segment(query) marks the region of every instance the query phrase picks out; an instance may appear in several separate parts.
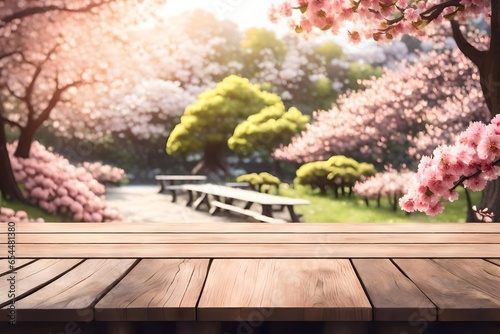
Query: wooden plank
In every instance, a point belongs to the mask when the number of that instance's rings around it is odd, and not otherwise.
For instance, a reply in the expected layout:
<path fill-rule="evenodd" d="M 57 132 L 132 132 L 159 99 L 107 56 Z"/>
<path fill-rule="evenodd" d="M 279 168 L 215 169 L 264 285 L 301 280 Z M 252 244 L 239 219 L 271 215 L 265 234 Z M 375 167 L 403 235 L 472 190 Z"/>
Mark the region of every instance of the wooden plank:
<path fill-rule="evenodd" d="M 237 259 L 217 260 L 213 261 L 198 307 L 198 319 L 205 321 L 267 321 L 366 321 L 371 320 L 371 306 L 348 260 L 326 259 L 307 260 L 299 259 Z"/>
<path fill-rule="evenodd" d="M 207 176 L 201 175 L 157 175 L 156 174 L 155 179 L 161 181 L 187 181 L 185 182 L 194 181 L 203 181 L 207 180 Z"/>
<path fill-rule="evenodd" d="M 60 278 L 22 299 L 16 302 L 16 311 L 17 321 L 91 321 L 94 317 L 93 307 L 98 299 L 102 296 L 129 270 L 136 260 L 126 259 L 100 259 L 98 260 L 87 260 Z M 0 309 L 0 317 L 6 317 L 8 312 L 7 307 Z"/>
<path fill-rule="evenodd" d="M 400 268 L 438 308 L 438 321 L 498 321 L 500 318 L 500 300 L 448 271 L 435 262 L 429 259 L 395 259 L 394 261 Z"/>
<path fill-rule="evenodd" d="M 500 233 L 500 224 L 468 223 L 344 223 L 307 223 L 282 225 L 243 223 L 234 224 L 226 223 L 170 223 L 162 225 L 147 223 L 45 223 L 23 223 L 16 226 L 17 233 L 51 233 L 55 232 L 78 233 L 172 233 L 219 233 L 223 231 L 227 233 L 354 233 L 470 233 Z"/>
<path fill-rule="evenodd" d="M 500 299 L 500 267 L 489 262 L 479 259 L 435 259 L 433 260 L 448 271 L 466 281 L 477 288 Z"/>
<path fill-rule="evenodd" d="M 41 259 L 18 270 L 15 276 L 15 291 L 16 299 L 20 299 L 43 286 L 58 278 L 82 262 L 84 260 L 78 259 Z M 9 291 L 10 282 L 6 279 L 0 279 L 0 291 Z M 7 294 L 2 294 L 0 297 L 0 307 L 2 307 L 9 303 L 9 299 Z M 11 275 L 11 274 L 5 275 L 8 279 Z"/>
<path fill-rule="evenodd" d="M 9 263 L 8 259 L 2 259 L 4 260 L 0 260 L 0 277 L 11 271 L 11 264 Z M 14 259 L 14 263 L 12 265 L 15 269 L 17 269 L 34 261 L 36 260 L 32 259 L 16 259 L 18 258 Z"/>
<path fill-rule="evenodd" d="M 252 210 L 246 209 L 233 205 L 228 204 L 213 200 L 214 201 L 210 201 L 210 207 L 211 205 L 210 214 L 213 215 L 218 212 L 218 209 L 221 209 L 240 214 L 246 216 L 250 217 L 258 221 L 270 223 L 286 223 L 287 221 L 280 219 L 264 215 Z"/>
<path fill-rule="evenodd" d="M 500 266 L 500 259 L 487 259 L 488 261 L 495 264 Z"/>
<path fill-rule="evenodd" d="M 208 269 L 209 260 L 189 259 L 147 259 L 142 261 L 102 299 L 95 305 L 96 320 L 103 321 L 196 321 L 196 304 L 201 293 Z"/>
<path fill-rule="evenodd" d="M 18 249 L 18 258 L 155 258 L 313 258 L 390 258 L 394 257 L 405 258 L 435 258 L 439 257 L 454 258 L 478 258 L 493 257 L 500 253 L 500 244 L 363 244 L 212 244 L 205 244 L 201 246 L 197 244 L 159 244 L 155 245 L 141 244 L 102 244 L 97 247 L 90 247 L 84 244 L 25 244 Z"/>
<path fill-rule="evenodd" d="M 373 317 L 375 321 L 407 321 L 415 316 L 426 321 L 436 321 L 436 306 L 405 276 L 401 272 L 389 259 L 353 259 L 352 262 L 368 295 L 373 307 Z"/>
<path fill-rule="evenodd" d="M 114 244 L 123 243 L 134 244 L 197 243 L 201 244 L 214 243 L 236 243 L 240 244 L 263 243 L 275 244 L 280 243 L 311 244 L 347 244 L 352 243 L 375 244 L 389 244 L 393 243 L 402 244 L 426 244 L 441 243 L 486 244 L 490 243 L 495 244 L 500 243 L 500 234 L 465 234 L 461 233 L 449 234 L 396 234 L 382 233 L 378 234 L 354 233 L 350 234 L 324 233 L 274 233 L 270 234 L 256 233 L 189 233 L 185 234 L 171 233 L 150 233 L 106 234 L 86 233 L 76 234 L 54 233 L 52 234 L 44 234 L 42 239 L 39 234 L 19 234 L 17 244 L 46 244 L 50 243 L 67 244 L 75 243 L 82 244 Z M 0 264 L 6 262 L 1 260 Z"/>
<path fill-rule="evenodd" d="M 219 197 L 229 198 L 246 202 L 252 202 L 267 205 L 305 205 L 310 204 L 310 201 L 298 198 L 294 198 L 272 195 L 264 193 L 260 193 L 255 191 L 229 187 L 212 184 L 188 184 L 181 186 L 186 190 Z"/>

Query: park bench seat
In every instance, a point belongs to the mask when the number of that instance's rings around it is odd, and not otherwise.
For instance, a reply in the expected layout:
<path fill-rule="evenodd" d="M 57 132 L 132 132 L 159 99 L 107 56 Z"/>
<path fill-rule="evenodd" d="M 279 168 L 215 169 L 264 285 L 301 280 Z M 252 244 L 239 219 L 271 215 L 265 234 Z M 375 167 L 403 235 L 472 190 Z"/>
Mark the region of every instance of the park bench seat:
<path fill-rule="evenodd" d="M 234 205 L 228 204 L 218 201 L 214 200 L 210 202 L 211 209 L 209 214 L 214 215 L 221 210 L 220 209 L 228 211 L 242 215 L 247 216 L 261 222 L 272 223 L 286 223 L 287 221 L 280 219 L 263 215 L 253 210 L 245 209 Z"/>

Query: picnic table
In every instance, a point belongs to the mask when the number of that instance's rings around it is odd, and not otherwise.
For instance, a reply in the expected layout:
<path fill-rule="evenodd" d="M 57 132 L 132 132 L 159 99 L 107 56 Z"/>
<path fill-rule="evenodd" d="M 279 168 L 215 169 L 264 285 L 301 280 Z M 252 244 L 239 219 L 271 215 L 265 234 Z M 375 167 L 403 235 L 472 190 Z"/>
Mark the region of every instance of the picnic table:
<path fill-rule="evenodd" d="M 252 215 L 251 208 L 255 203 L 261 205 L 261 215 L 258 217 L 265 221 L 266 217 L 273 218 L 274 206 L 278 206 L 280 211 L 287 207 L 292 222 L 299 222 L 300 218 L 298 214 L 295 213 L 294 206 L 299 205 L 306 205 L 311 203 L 307 200 L 282 196 L 272 195 L 251 190 L 237 188 L 213 184 L 185 184 L 180 187 L 188 192 L 188 197 L 187 206 L 193 206 L 197 211 L 203 204 L 211 209 L 211 213 L 215 214 L 221 209 L 230 210 L 234 210 L 244 214 L 247 213 Z M 236 201 L 244 202 L 244 206 L 242 210 L 232 204 Z M 211 202 L 210 197 L 211 195 L 215 200 Z M 222 202 L 222 197 L 225 200 Z"/>
<path fill-rule="evenodd" d="M 176 194 L 179 189 L 178 185 L 189 183 L 206 182 L 208 176 L 202 175 L 156 175 L 155 177 L 156 181 L 160 184 L 160 188 L 159 193 L 163 193 L 168 190 L 172 196 L 172 202 L 176 202 Z"/>
<path fill-rule="evenodd" d="M 301 334 L 306 333 L 441 333 L 500 333 L 500 224 L 429 223 L 379 224 L 286 224 L 171 223 L 162 225 L 142 223 L 22 223 L 15 226 L 15 262 L 7 263 L 7 224 L 0 225 L 0 297 L 0 333 L 170 333 L 174 334 L 273 333 Z M 17 297 L 13 302 L 6 292 L 13 288 Z M 15 326 L 9 324 L 9 314 L 16 320 Z"/>

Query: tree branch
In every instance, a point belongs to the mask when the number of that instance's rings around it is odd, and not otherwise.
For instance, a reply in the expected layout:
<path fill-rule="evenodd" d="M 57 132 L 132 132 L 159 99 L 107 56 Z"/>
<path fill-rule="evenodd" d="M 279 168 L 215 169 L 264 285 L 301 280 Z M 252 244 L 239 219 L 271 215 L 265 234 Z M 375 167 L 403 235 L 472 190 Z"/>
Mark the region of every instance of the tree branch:
<path fill-rule="evenodd" d="M 20 53 L 21 52 L 15 51 L 11 51 L 13 52 L 0 53 L 0 60 L 4 58 L 6 58 L 12 55 Z"/>
<path fill-rule="evenodd" d="M 454 20 L 450 20 L 453 33 L 454 40 L 456 41 L 458 47 L 465 56 L 473 62 L 476 66 L 480 66 L 485 56 L 486 52 L 484 51 L 480 51 L 468 42 L 460 30 L 460 26 L 458 22 Z"/>
<path fill-rule="evenodd" d="M 86 6 L 79 8 L 74 9 L 61 6 L 54 5 L 42 6 L 38 6 L 24 9 L 14 13 L 6 16 L 0 19 L 0 21 L 4 25 L 13 21 L 17 19 L 22 19 L 26 17 L 49 12 L 54 11 L 59 11 L 77 13 L 83 13 L 91 11 L 94 7 L 95 8 L 112 2 L 116 0 L 104 0 L 98 3 L 92 3 Z"/>
<path fill-rule="evenodd" d="M 34 122 L 36 126 L 37 127 L 41 126 L 44 121 L 47 120 L 50 115 L 50 113 L 57 104 L 61 99 L 61 95 L 67 90 L 72 87 L 76 87 L 81 85 L 85 83 L 84 81 L 80 80 L 79 80 L 66 85 L 60 88 L 57 88 L 46 107 L 38 117 L 34 121 Z"/>
<path fill-rule="evenodd" d="M 481 170 L 477 170 L 476 172 L 470 175 L 466 176 L 465 175 L 461 177 L 460 178 L 450 190 L 451 191 L 455 190 L 458 186 L 462 185 L 463 182 L 467 180 L 477 176 L 481 174 L 482 172 Z M 495 166 L 500 166 L 500 159 L 498 159 L 492 164 Z"/>
<path fill-rule="evenodd" d="M 428 22 L 430 22 L 435 19 L 439 17 L 439 16 L 443 11 L 445 9 L 452 6 L 457 7 L 461 4 L 461 0 L 450 0 L 433 6 L 420 14 L 421 17 Z"/>
<path fill-rule="evenodd" d="M 7 82 L 4 86 L 8 90 L 11 95 L 18 99 L 22 101 L 25 101 L 25 96 L 23 97 L 15 93 L 8 84 Z"/>
<path fill-rule="evenodd" d="M 3 104 L 0 100 L 0 121 L 4 123 L 6 123 L 12 126 L 17 127 L 20 129 L 24 128 L 18 123 L 14 121 L 12 121 L 4 116 L 2 115 L 5 113 L 5 109 Z M 3 126 L 2 124 L 1 126 Z"/>
<path fill-rule="evenodd" d="M 28 109 L 28 122 L 34 117 L 35 111 L 33 106 L 31 100 L 36 82 L 41 73 L 43 69 L 43 65 L 48 61 L 59 45 L 60 44 L 56 44 L 47 54 L 45 58 L 40 63 L 36 65 L 36 68 L 31 81 L 25 91 L 25 96 L 23 100 L 25 102 Z"/>
<path fill-rule="evenodd" d="M 17 127 L 19 129 L 23 129 L 22 125 L 19 123 L 11 120 L 5 117 L 0 115 L 0 120 L 5 123 L 11 125 L 9 126 Z"/>
<path fill-rule="evenodd" d="M 450 0 L 433 6 L 420 14 L 421 19 L 425 21 L 430 22 L 434 20 L 439 17 L 443 10 L 449 7 L 457 7 L 461 4 L 461 0 Z M 384 29 L 380 29 L 380 31 L 388 31 L 392 25 L 396 24 L 400 22 L 404 19 L 404 15 L 402 9 L 397 7 L 400 12 L 400 16 L 392 19 L 386 19 L 386 23 L 390 26 Z M 491 1 L 497 1 L 493 0 Z"/>

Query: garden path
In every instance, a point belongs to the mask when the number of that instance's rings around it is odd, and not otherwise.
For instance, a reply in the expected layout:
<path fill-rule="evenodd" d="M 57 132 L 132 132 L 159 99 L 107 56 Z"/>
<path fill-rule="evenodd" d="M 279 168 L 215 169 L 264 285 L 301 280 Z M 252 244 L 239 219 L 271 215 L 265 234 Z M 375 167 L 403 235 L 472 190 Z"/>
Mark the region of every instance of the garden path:
<path fill-rule="evenodd" d="M 116 209 L 120 212 L 123 222 L 171 223 L 174 222 L 206 222 L 247 221 L 246 218 L 233 215 L 231 216 L 211 216 L 207 212 L 197 211 L 189 207 L 185 206 L 186 201 L 182 195 L 176 203 L 171 203 L 171 198 L 169 194 L 158 194 L 159 187 L 156 185 L 128 185 L 119 187 L 108 187 L 106 193 L 106 197 L 109 207 Z"/>

